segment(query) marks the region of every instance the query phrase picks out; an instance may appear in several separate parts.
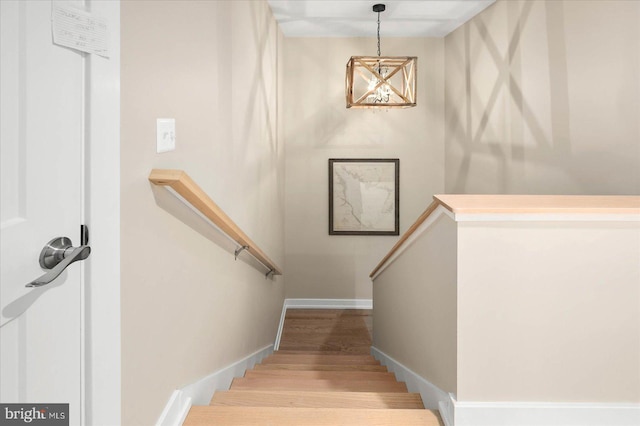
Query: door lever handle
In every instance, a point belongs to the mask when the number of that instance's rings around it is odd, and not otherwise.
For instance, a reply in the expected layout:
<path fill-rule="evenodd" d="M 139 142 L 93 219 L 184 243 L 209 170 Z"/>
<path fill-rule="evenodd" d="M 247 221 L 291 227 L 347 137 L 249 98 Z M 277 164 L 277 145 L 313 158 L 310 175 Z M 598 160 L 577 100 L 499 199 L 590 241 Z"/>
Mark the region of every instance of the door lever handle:
<path fill-rule="evenodd" d="M 73 247 L 70 239 L 66 237 L 59 237 L 50 241 L 41 251 L 39 261 L 41 267 L 45 269 L 50 269 L 48 272 L 26 285 L 26 287 L 39 287 L 48 284 L 58 277 L 69 265 L 77 261 L 83 260 L 89 257 L 91 250 L 90 246 L 86 245 L 82 245 L 78 247 Z"/>

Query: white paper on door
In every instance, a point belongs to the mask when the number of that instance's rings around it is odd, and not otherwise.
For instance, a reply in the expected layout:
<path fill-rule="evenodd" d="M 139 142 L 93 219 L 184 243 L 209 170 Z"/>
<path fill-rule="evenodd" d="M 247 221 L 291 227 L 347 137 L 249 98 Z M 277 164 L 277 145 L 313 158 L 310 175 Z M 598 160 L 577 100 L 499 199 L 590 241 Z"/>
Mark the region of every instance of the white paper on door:
<path fill-rule="evenodd" d="M 107 58 L 109 57 L 108 42 L 108 27 L 106 19 L 76 8 L 55 2 L 52 3 L 52 22 L 53 42 L 58 45 L 67 47 L 84 52 L 95 54 Z"/>

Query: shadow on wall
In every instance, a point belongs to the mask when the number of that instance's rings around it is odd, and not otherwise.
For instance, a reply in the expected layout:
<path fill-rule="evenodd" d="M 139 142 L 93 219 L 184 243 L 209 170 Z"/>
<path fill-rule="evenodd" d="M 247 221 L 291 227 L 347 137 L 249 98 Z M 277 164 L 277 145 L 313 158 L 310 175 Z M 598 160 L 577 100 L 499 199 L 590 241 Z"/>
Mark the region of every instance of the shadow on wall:
<path fill-rule="evenodd" d="M 267 138 L 269 148 L 273 154 L 278 153 L 275 127 L 276 123 L 276 111 L 275 106 L 276 94 L 268 92 L 265 77 L 265 63 L 277 61 L 276 52 L 270 52 L 268 48 L 270 35 L 276 31 L 276 22 L 268 13 L 258 9 L 268 7 L 266 3 L 250 2 L 252 24 L 250 28 L 256 54 L 254 61 L 254 66 L 251 74 L 246 81 L 252 82 L 248 95 L 253 102 L 246 103 L 241 141 L 246 142 L 250 141 L 251 137 L 250 131 L 255 123 L 265 123 L 264 134 Z M 261 113 L 265 116 L 261 118 L 255 116 Z M 239 84 L 244 85 L 243 80 Z M 275 79 L 276 75 L 271 76 Z M 262 23 L 260 20 L 262 15 Z"/>
<path fill-rule="evenodd" d="M 151 183 L 149 183 L 157 205 L 171 215 L 189 227 L 197 233 L 206 238 L 230 254 L 228 256 L 235 256 L 235 251 L 240 246 L 207 219 L 183 202 L 178 195 L 174 195 L 167 189 L 159 187 Z M 246 263 L 262 273 L 266 274 L 267 268 L 250 255 L 244 251 L 238 255 L 237 259 Z"/>
<path fill-rule="evenodd" d="M 533 4 L 525 1 L 520 11 L 514 11 L 515 6 L 509 5 L 508 21 L 516 20 L 513 24 L 508 25 L 508 40 L 505 53 L 491 34 L 482 18 L 478 17 L 464 27 L 464 52 L 451 52 L 456 61 L 456 65 L 465 70 L 465 90 L 463 99 L 447 99 L 446 103 L 463 104 L 467 107 L 453 112 L 447 121 L 447 129 L 455 129 L 464 148 L 464 155 L 452 191 L 457 193 L 465 191 L 472 159 L 477 154 L 485 154 L 489 151 L 490 155 L 498 159 L 499 167 L 498 174 L 499 192 L 504 193 L 508 192 L 508 183 L 509 154 L 512 161 L 524 161 L 524 147 L 521 140 L 511 139 L 511 153 L 507 152 L 505 141 L 499 139 L 485 140 L 485 132 L 492 116 L 503 112 L 498 110 L 498 101 L 503 93 L 507 94 L 513 107 L 517 109 L 512 116 L 512 131 L 517 126 L 520 133 L 524 124 L 530 129 L 535 141 L 535 147 L 527 149 L 527 157 L 536 152 L 533 158 L 539 161 L 560 156 L 566 157 L 570 150 L 570 137 L 567 121 L 562 124 L 567 128 L 555 129 L 553 140 L 555 144 L 548 138 L 525 98 L 521 88 L 519 53 L 522 32 L 527 23 Z M 565 76 L 564 82 L 551 83 L 557 90 L 551 90 L 551 107 L 558 115 L 568 117 L 569 113 L 566 60 L 564 56 L 565 46 L 563 35 L 563 5 L 559 2 L 551 5 L 545 4 L 547 16 L 553 18 L 548 22 L 547 31 L 559 35 L 554 43 L 549 43 L 549 66 L 557 70 L 552 76 Z M 475 76 L 471 74 L 480 53 L 485 51 L 489 53 L 497 72 L 493 80 L 490 94 L 485 103 L 474 84 Z M 472 42 L 470 33 L 475 29 L 478 35 L 481 46 L 471 51 Z M 473 118 L 480 113 L 478 124 L 474 126 Z"/>
<path fill-rule="evenodd" d="M 427 83 L 419 87 L 417 108 L 380 110 L 372 109 L 346 108 L 345 87 L 345 76 L 346 64 L 352 54 L 367 53 L 375 44 L 375 38 L 355 37 L 328 40 L 294 37 L 286 42 L 286 60 L 283 72 L 286 77 L 286 93 L 283 105 L 287 122 L 287 147 L 320 150 L 341 150 L 348 151 L 361 150 L 388 149 L 391 143 L 415 144 L 416 138 L 426 139 L 430 129 L 425 119 L 429 103 L 432 99 L 427 100 Z M 400 39 L 404 42 L 395 41 L 390 50 L 393 54 L 404 46 L 409 46 L 410 53 L 419 56 L 427 64 L 437 59 L 426 58 L 429 46 L 439 46 L 434 42 L 430 43 L 422 39 Z M 419 78 L 427 82 L 432 75 L 425 64 L 423 71 L 419 71 Z"/>
<path fill-rule="evenodd" d="M 584 45 L 588 42 L 571 33 L 576 24 L 575 9 L 568 13 L 566 2 L 509 2 L 496 4 L 447 37 L 446 123 L 447 159 L 447 193 L 480 192 L 497 193 L 617 193 L 627 188 L 640 190 L 639 174 L 630 177 L 616 171 L 637 169 L 640 159 L 640 151 L 636 157 L 617 152 L 615 142 L 598 140 L 585 141 L 585 135 L 573 136 L 571 131 L 586 126 L 612 126 L 606 116 L 612 113 L 595 114 L 603 123 L 589 123 L 587 117 L 594 115 L 593 108 L 607 109 L 596 102 L 590 105 L 584 105 L 585 95 L 578 90 L 584 82 L 577 66 L 587 62 Z M 624 141 L 628 153 L 633 152 L 632 141 Z M 570 44 L 573 62 L 568 63 L 568 40 Z M 627 181 L 635 177 L 635 186 Z M 569 81 L 580 77 L 580 82 Z"/>
<path fill-rule="evenodd" d="M 280 38 L 276 22 L 269 11 L 267 2 L 251 2 L 238 2 L 237 8 L 247 8 L 241 13 L 250 16 L 251 24 L 241 28 L 235 28 L 233 32 L 231 54 L 232 72 L 228 74 L 232 88 L 221 102 L 231 105 L 232 110 L 234 150 L 233 156 L 236 168 L 240 172 L 232 179 L 246 182 L 243 188 L 249 188 L 250 192 L 246 194 L 238 194 L 238 201 L 249 199 L 253 204 L 248 208 L 263 208 L 270 211 L 284 204 L 284 192 L 278 165 L 283 150 L 279 145 L 277 126 L 278 120 L 277 113 L 278 77 L 277 73 Z M 259 226 L 259 216 L 254 216 L 254 226 Z M 274 185 L 277 197 L 270 196 L 274 191 Z M 247 50 L 246 44 L 252 45 L 251 49 Z M 249 57 L 248 52 L 254 52 Z"/>

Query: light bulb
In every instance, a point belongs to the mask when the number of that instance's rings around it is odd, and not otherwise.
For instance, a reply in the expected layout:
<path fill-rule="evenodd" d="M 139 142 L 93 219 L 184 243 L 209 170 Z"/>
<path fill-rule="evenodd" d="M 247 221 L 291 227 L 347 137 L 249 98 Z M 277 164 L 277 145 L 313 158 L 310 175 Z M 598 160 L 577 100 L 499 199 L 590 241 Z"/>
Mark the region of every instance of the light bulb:
<path fill-rule="evenodd" d="M 367 97 L 367 103 L 385 103 L 389 102 L 391 95 L 391 90 L 388 84 L 385 83 L 381 85 Z M 379 84 L 380 80 L 373 75 L 369 82 L 368 91 L 371 91 Z M 387 68 L 378 67 L 378 72 L 383 78 L 387 76 L 388 70 Z"/>

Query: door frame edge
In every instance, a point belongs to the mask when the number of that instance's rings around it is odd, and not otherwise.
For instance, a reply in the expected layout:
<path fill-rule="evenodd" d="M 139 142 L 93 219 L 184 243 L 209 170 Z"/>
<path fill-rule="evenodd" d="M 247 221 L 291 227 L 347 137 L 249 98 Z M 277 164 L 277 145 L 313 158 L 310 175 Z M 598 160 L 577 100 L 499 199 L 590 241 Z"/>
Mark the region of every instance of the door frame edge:
<path fill-rule="evenodd" d="M 85 170 L 86 206 L 85 218 L 90 229 L 90 243 L 93 251 L 85 271 L 84 316 L 84 408 L 83 423 L 89 425 L 121 424 L 121 350 L 120 253 L 120 0 L 104 1 L 86 0 L 86 6 L 93 14 L 106 18 L 108 25 L 109 59 L 91 54 L 87 59 L 85 135 L 86 139 Z"/>

